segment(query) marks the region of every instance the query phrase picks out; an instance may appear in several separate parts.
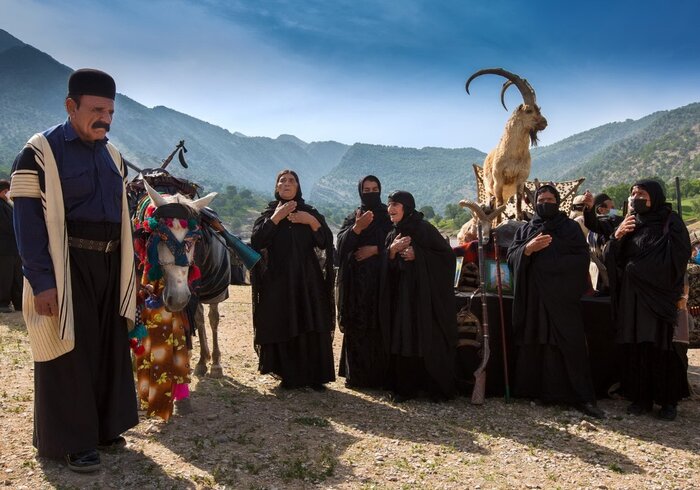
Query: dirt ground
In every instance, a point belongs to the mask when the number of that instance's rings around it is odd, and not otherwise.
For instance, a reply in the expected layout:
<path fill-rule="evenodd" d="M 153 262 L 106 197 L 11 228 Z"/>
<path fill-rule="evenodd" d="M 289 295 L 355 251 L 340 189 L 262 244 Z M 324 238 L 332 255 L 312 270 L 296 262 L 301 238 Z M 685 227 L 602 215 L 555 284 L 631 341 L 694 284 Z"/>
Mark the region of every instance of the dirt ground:
<path fill-rule="evenodd" d="M 59 461 L 37 459 L 31 445 L 33 394 L 32 364 L 24 324 L 20 314 L 0 314 L 0 486 L 15 488 L 212 488 L 261 489 L 312 488 L 375 489 L 384 488 L 582 488 L 700 488 L 700 403 L 696 400 L 682 401 L 676 422 L 660 422 L 651 416 L 633 417 L 625 414 L 626 401 L 609 399 L 598 402 L 610 417 L 600 422 L 565 408 L 536 406 L 523 400 L 506 404 L 502 399 L 487 399 L 485 406 L 475 407 L 464 397 L 440 405 L 419 399 L 396 406 L 380 391 L 354 391 L 344 388 L 342 377 L 322 393 L 309 390 L 281 391 L 276 380 L 256 373 L 257 360 L 252 345 L 250 290 L 245 287 L 231 287 L 231 298 L 220 306 L 223 318 L 220 333 L 222 343 L 224 378 L 194 378 L 192 399 L 195 413 L 176 416 L 168 423 L 143 417 L 139 426 L 125 434 L 129 446 L 118 452 L 103 453 L 101 471 L 85 476 L 71 472 Z M 691 382 L 700 393 L 700 350 L 691 350 Z M 336 335 L 336 355 L 341 337 Z M 195 348 L 193 366 L 199 356 Z"/>

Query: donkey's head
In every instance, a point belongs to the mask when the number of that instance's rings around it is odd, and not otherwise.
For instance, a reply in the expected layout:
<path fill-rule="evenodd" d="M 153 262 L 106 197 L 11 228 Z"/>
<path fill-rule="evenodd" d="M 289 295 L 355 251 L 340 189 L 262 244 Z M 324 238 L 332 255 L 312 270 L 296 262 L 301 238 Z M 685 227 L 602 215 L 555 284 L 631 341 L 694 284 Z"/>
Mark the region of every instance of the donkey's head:
<path fill-rule="evenodd" d="M 180 311 L 188 304 L 191 294 L 189 283 L 190 267 L 194 265 L 194 257 L 195 245 L 200 236 L 199 225 L 199 212 L 212 201 L 217 193 L 211 193 L 197 200 L 192 200 L 181 194 L 162 196 L 144 181 L 144 185 L 154 209 L 150 217 L 151 236 L 148 240 L 147 251 L 151 268 L 159 267 L 162 272 L 163 283 L 162 299 L 167 311 Z"/>

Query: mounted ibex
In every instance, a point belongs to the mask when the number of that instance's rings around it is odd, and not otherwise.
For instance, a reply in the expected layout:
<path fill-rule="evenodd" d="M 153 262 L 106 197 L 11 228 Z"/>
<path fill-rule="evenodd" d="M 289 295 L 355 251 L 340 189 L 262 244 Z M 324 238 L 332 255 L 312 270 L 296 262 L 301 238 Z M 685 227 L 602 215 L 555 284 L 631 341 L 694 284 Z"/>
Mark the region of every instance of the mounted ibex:
<path fill-rule="evenodd" d="M 529 175 L 531 166 L 530 144 L 536 145 L 538 132 L 547 128 L 547 120 L 541 114 L 540 109 L 536 102 L 535 91 L 526 80 L 501 68 L 491 68 L 478 71 L 469 77 L 466 83 L 466 90 L 469 94 L 469 85 L 476 77 L 486 74 L 493 74 L 502 76 L 507 79 L 501 90 L 501 103 L 507 111 L 504 100 L 505 91 L 513 84 L 519 89 L 525 103 L 518 106 L 506 123 L 505 130 L 498 144 L 487 156 L 484 162 L 484 183 L 488 196 L 494 196 L 498 206 L 505 204 L 511 196 L 516 195 L 517 219 L 522 219 L 521 204 L 521 197 L 523 193 L 523 186 Z"/>

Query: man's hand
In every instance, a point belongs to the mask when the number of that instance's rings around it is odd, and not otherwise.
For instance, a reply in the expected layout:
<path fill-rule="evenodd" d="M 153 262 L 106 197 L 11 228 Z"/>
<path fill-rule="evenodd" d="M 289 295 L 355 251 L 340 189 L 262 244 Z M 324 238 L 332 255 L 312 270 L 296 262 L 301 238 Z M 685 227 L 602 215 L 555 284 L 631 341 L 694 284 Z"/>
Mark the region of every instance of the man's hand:
<path fill-rule="evenodd" d="M 52 288 L 39 293 L 34 296 L 34 303 L 36 312 L 40 315 L 45 316 L 58 316 L 57 288 Z"/>
<path fill-rule="evenodd" d="M 291 213 L 296 209 L 297 203 L 296 201 L 289 201 L 285 203 L 280 202 L 276 208 L 271 218 L 274 223 L 277 224 L 284 219 Z"/>
<path fill-rule="evenodd" d="M 616 239 L 620 239 L 627 234 L 633 232 L 636 226 L 635 219 L 635 215 L 628 215 L 618 227 L 615 231 L 614 235 Z"/>
<path fill-rule="evenodd" d="M 377 246 L 362 246 L 357 249 L 354 254 L 355 260 L 359 262 L 371 257 L 375 255 L 378 255 L 379 251 Z"/>
<path fill-rule="evenodd" d="M 549 235 L 546 235 L 540 232 L 540 233 L 527 243 L 525 246 L 524 255 L 528 256 L 545 248 L 549 246 L 553 238 Z"/>
<path fill-rule="evenodd" d="M 356 212 L 356 220 L 354 225 L 352 229 L 354 233 L 359 235 L 364 230 L 370 225 L 373 220 L 373 211 L 367 211 L 363 213 L 358 209 Z"/>
<path fill-rule="evenodd" d="M 594 200 L 594 198 L 591 192 L 587 189 L 583 195 L 584 195 L 584 204 L 586 209 L 589 210 L 593 208 Z"/>

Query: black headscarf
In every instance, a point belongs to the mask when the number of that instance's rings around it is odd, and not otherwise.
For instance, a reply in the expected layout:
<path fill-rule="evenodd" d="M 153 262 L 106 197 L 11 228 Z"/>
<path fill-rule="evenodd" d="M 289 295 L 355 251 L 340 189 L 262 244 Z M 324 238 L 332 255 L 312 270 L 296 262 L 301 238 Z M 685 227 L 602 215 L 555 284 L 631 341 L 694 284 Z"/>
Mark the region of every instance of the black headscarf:
<path fill-rule="evenodd" d="M 382 257 L 385 252 L 384 245 L 387 234 L 393 229 L 385 206 L 375 195 L 369 203 L 362 191 L 364 183 L 369 180 L 377 183 L 381 193 L 381 183 L 376 176 L 368 175 L 358 181 L 358 189 L 361 205 L 346 217 L 337 236 L 338 275 L 337 288 L 338 323 L 342 331 L 354 328 L 376 329 L 377 318 L 376 309 L 378 296 L 377 291 Z M 373 213 L 373 221 L 358 235 L 353 230 L 358 212 L 362 213 L 369 211 Z M 362 246 L 377 246 L 379 254 L 358 262 L 353 255 Z"/>
<path fill-rule="evenodd" d="M 256 220 L 253 226 L 253 235 L 251 239 L 254 248 L 261 252 L 265 247 L 256 244 L 256 237 L 260 235 L 280 203 L 285 202 L 276 190 L 276 184 L 281 176 L 285 174 L 292 174 L 298 182 L 298 190 L 293 199 L 297 204 L 295 212 L 302 211 L 307 212 L 315 217 L 322 226 L 315 232 L 323 235 L 325 258 L 323 265 L 323 276 L 325 287 L 331 300 L 330 309 L 330 318 L 335 317 L 335 305 L 333 291 L 335 280 L 333 235 L 324 218 L 315 208 L 305 203 L 302 197 L 301 185 L 297 174 L 292 170 L 285 169 L 278 173 L 275 183 L 275 196 L 276 200 L 269 203 L 266 208 Z M 299 261 L 306 256 L 307 250 L 297 250 L 298 246 L 293 234 L 285 232 L 278 235 L 278 239 L 287 242 L 282 248 L 288 250 L 286 260 Z M 263 261 L 254 268 L 251 278 L 253 282 L 253 309 L 257 306 L 256 299 L 258 295 L 256 289 L 262 281 L 262 277 L 266 272 L 266 268 L 269 257 L 263 252 Z M 292 225 L 305 227 L 307 225 Z"/>
<path fill-rule="evenodd" d="M 526 313 L 532 306 L 528 301 L 528 287 L 537 287 L 542 301 L 547 304 L 549 309 L 562 317 L 567 316 L 567 308 L 578 300 L 587 287 L 587 273 L 589 258 L 588 246 L 579 226 L 576 222 L 570 219 L 562 212 L 558 212 L 553 218 L 545 219 L 536 214 L 531 221 L 517 230 L 515 237 L 508 250 L 508 262 L 513 272 L 514 283 L 513 323 L 519 342 L 527 339 L 531 340 L 542 333 L 531 325 L 526 325 Z M 524 255 L 525 245 L 540 233 L 547 234 L 553 237 L 549 246 L 529 256 Z M 558 204 L 561 200 L 558 191 L 552 185 L 543 185 L 538 190 L 536 196 L 546 191 L 554 194 Z"/>
<path fill-rule="evenodd" d="M 614 306 L 621 307 L 619 301 L 626 301 L 629 296 L 621 289 L 633 288 L 645 305 L 659 317 L 671 323 L 676 320 L 676 303 L 682 293 L 684 276 L 687 262 L 691 254 L 689 235 L 686 226 L 666 201 L 661 184 L 652 180 L 640 180 L 633 185 L 648 191 L 651 201 L 651 206 L 647 212 L 640 214 L 632 212 L 635 216 L 635 228 L 633 232 L 611 242 L 612 249 L 606 256 L 606 264 L 609 269 L 617 272 L 610 275 L 611 291 Z"/>
<path fill-rule="evenodd" d="M 454 393 L 454 358 L 456 343 L 456 322 L 453 285 L 455 266 L 455 256 L 449 244 L 435 227 L 423 218 L 423 214 L 415 210 L 415 200 L 408 191 L 394 191 L 389 196 L 389 201 L 401 203 L 405 213 L 401 221 L 395 224 L 385 240 L 387 249 L 399 233 L 405 237 L 410 235 L 415 257 L 413 261 L 405 262 L 399 254 L 392 265 L 385 255 L 385 267 L 383 272 L 380 301 L 382 332 L 387 351 L 394 355 L 422 357 L 426 369 L 436 383 L 435 389 L 448 397 Z"/>
<path fill-rule="evenodd" d="M 404 213 L 402 220 L 394 225 L 395 229 L 404 236 L 411 236 L 414 240 L 420 238 L 417 236 L 421 229 L 420 224 L 423 220 L 424 214 L 415 210 L 415 200 L 412 194 L 406 191 L 398 190 L 391 193 L 388 197 L 388 201 L 402 204 Z"/>

